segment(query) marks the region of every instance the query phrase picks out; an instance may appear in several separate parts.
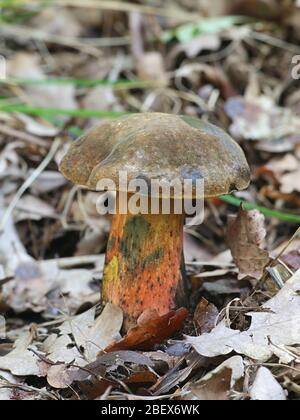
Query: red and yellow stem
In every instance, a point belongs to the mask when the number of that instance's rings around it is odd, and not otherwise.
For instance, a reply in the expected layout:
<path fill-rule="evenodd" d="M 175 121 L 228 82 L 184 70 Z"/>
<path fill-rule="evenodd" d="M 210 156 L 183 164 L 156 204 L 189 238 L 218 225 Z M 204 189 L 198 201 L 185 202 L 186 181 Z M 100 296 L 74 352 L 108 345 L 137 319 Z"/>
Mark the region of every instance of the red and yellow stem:
<path fill-rule="evenodd" d="M 114 215 L 107 253 L 103 282 L 102 297 L 104 302 L 109 302 L 121 307 L 124 312 L 127 326 L 134 325 L 139 316 L 147 309 L 156 310 L 160 316 L 180 306 L 185 306 L 186 298 L 186 291 L 184 285 L 184 279 L 181 272 L 181 267 L 183 247 L 183 237 L 184 215 L 140 215 L 136 216 L 128 214 L 129 215 Z"/>

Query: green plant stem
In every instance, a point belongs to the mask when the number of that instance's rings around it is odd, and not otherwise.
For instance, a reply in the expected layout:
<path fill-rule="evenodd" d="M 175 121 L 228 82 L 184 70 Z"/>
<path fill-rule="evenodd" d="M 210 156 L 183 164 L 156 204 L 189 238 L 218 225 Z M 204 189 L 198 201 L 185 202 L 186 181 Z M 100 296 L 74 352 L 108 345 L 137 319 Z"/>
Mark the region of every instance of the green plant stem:
<path fill-rule="evenodd" d="M 66 85 L 73 85 L 77 87 L 86 88 L 90 88 L 98 86 L 108 86 L 117 89 L 137 89 L 148 88 L 158 86 L 158 82 L 149 81 L 133 80 L 135 81 L 125 80 L 112 81 L 106 80 L 101 80 L 71 79 L 63 78 L 31 79 L 7 78 L 3 80 L 0 80 L 0 84 L 5 84 L 31 86 L 40 86 L 55 85 L 59 86 Z"/>
<path fill-rule="evenodd" d="M 45 117 L 49 116 L 58 115 L 63 115 L 72 117 L 85 118 L 118 118 L 118 117 L 130 114 L 131 113 L 125 112 L 101 111 L 97 111 L 89 109 L 81 109 L 79 110 L 51 108 L 43 108 L 35 107 L 19 104 L 0 104 L 0 111 L 5 112 L 12 113 L 17 112 L 35 116 Z"/>
<path fill-rule="evenodd" d="M 300 216 L 279 211 L 271 209 L 249 202 L 243 200 L 235 197 L 233 196 L 228 195 L 220 197 L 221 201 L 222 201 L 228 204 L 238 207 L 242 204 L 243 204 L 244 208 L 248 210 L 252 210 L 254 209 L 258 210 L 263 214 L 268 217 L 275 218 L 282 221 L 293 223 L 300 224 Z"/>

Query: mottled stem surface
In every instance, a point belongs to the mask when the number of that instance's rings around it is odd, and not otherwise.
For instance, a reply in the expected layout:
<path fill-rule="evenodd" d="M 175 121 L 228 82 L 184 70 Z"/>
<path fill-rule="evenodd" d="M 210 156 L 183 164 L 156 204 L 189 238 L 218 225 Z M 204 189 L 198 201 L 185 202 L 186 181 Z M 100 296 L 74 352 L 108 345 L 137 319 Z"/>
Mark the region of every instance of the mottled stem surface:
<path fill-rule="evenodd" d="M 184 279 L 181 272 L 181 266 L 183 246 L 183 237 L 184 215 L 115 215 L 113 219 L 112 228 L 108 245 L 104 275 L 102 295 L 104 302 L 110 302 L 122 308 L 124 312 L 127 327 L 135 324 L 139 316 L 147 309 L 155 310 L 161 315 L 186 304 L 186 292 L 184 284 Z"/>

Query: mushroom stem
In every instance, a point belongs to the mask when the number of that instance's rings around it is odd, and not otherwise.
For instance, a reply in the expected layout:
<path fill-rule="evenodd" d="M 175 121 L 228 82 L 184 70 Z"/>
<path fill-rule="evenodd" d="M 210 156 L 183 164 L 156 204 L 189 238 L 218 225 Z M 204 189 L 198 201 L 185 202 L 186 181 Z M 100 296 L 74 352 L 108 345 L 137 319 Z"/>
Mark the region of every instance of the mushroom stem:
<path fill-rule="evenodd" d="M 186 306 L 186 295 L 185 279 L 181 272 L 181 267 L 183 247 L 183 236 L 184 216 L 172 214 L 168 215 L 124 215 L 116 214 L 113 219 L 110 237 L 108 244 L 104 274 L 102 294 L 103 301 L 112 303 L 121 307 L 125 315 L 125 328 L 135 325 L 139 316 L 146 310 L 156 310 L 161 316 L 178 307 Z"/>

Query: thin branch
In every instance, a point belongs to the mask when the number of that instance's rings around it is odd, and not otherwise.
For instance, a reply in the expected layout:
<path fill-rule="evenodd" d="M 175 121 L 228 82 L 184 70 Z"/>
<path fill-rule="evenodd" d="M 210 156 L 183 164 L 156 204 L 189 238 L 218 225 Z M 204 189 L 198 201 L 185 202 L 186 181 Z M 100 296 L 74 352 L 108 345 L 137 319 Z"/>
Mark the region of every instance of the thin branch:
<path fill-rule="evenodd" d="M 176 19 L 181 22 L 186 21 L 193 21 L 201 19 L 200 14 L 190 13 L 175 7 L 169 9 L 144 5 L 140 4 L 134 4 L 127 2 L 123 1 L 105 0 L 52 0 L 51 5 L 52 7 L 56 6 L 65 6 L 81 8 L 87 8 L 107 10 L 113 11 L 130 12 L 137 12 L 148 15 L 154 15 L 163 17 Z"/>
<path fill-rule="evenodd" d="M 85 53 L 89 54 L 97 58 L 102 55 L 101 51 L 97 48 L 93 46 L 88 44 L 84 39 L 80 38 L 76 38 L 64 37 L 52 34 L 47 33 L 38 29 L 28 28 L 24 26 L 18 25 L 7 24 L 1 23 L 0 28 L 0 33 L 2 37 L 7 38 L 18 39 L 23 42 L 25 41 L 34 40 L 47 43 L 51 43 L 73 48 Z"/>
<path fill-rule="evenodd" d="M 23 132 L 7 126 L 1 125 L 0 126 L 0 133 L 17 139 L 22 140 L 31 144 L 33 144 L 40 147 L 44 147 L 48 148 L 49 146 L 49 142 L 45 140 L 43 140 L 37 137 Z"/>
<path fill-rule="evenodd" d="M 262 42 L 278 48 L 283 49 L 292 53 L 300 54 L 300 47 L 294 44 L 292 44 L 272 36 L 267 34 L 254 31 L 250 32 L 250 37 L 260 42 Z"/>
<path fill-rule="evenodd" d="M 6 210 L 0 223 L 0 231 L 1 233 L 4 229 L 12 213 L 16 207 L 19 201 L 23 195 L 33 183 L 41 174 L 47 167 L 52 160 L 59 148 L 61 144 L 61 140 L 59 138 L 54 141 L 52 146 L 48 154 L 38 167 L 34 170 L 30 176 L 20 188 L 14 197 L 9 206 Z"/>

